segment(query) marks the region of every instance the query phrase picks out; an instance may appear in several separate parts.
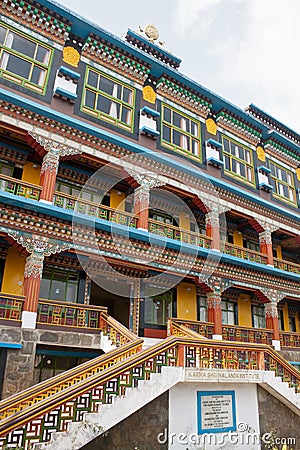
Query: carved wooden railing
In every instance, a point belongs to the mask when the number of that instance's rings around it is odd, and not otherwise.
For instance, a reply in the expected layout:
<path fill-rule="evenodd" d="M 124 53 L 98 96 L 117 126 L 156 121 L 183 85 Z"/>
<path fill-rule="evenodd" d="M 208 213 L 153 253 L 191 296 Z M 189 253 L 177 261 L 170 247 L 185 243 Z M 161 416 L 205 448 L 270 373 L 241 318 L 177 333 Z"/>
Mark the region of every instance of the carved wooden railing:
<path fill-rule="evenodd" d="M 278 258 L 274 258 L 274 267 L 279 269 L 282 270 L 298 274 L 300 274 L 300 265 L 289 261 L 277 259 Z"/>
<path fill-rule="evenodd" d="M 300 373 L 277 353 L 267 345 L 224 342 L 198 339 L 189 337 L 172 336 L 165 339 L 162 343 L 143 351 L 138 351 L 141 342 L 137 338 L 135 342 L 128 343 L 119 348 L 33 387 L 6 400 L 0 401 L 0 449 L 12 443 L 28 448 L 32 443 L 49 441 L 53 432 L 66 430 L 70 421 L 81 421 L 86 412 L 98 412 L 99 406 L 104 403 L 111 403 L 114 395 L 125 395 L 127 387 L 137 387 L 139 380 L 149 380 L 151 373 L 160 373 L 163 366 L 181 366 L 193 368 L 212 369 L 257 370 L 272 370 L 298 392 L 300 391 Z"/>
<path fill-rule="evenodd" d="M 211 243 L 212 239 L 210 237 L 194 232 L 182 229 L 173 225 L 168 224 L 164 223 L 151 219 L 148 220 L 149 228 L 149 232 L 177 240 L 193 245 L 209 249 L 211 248 Z"/>
<path fill-rule="evenodd" d="M 88 331 L 99 330 L 100 328 L 101 312 L 107 312 L 107 307 L 88 305 L 75 303 L 63 302 L 51 300 L 39 299 L 38 307 L 37 322 L 38 326 L 47 327 L 55 327 L 67 329 L 70 328 L 76 328 L 83 331 Z"/>
<path fill-rule="evenodd" d="M 38 201 L 42 190 L 42 187 L 34 184 L 23 181 L 1 174 L 0 175 L 0 190 L 8 193 Z"/>
<path fill-rule="evenodd" d="M 57 191 L 55 191 L 54 196 L 53 205 L 59 207 L 69 210 L 75 210 L 80 213 L 99 218 L 130 227 L 136 228 L 137 224 L 137 219 L 134 214 L 112 208 L 90 201 L 73 196 Z"/>
<path fill-rule="evenodd" d="M 177 335 L 180 330 L 181 332 L 183 326 L 188 329 L 206 338 L 211 339 L 214 333 L 214 324 L 209 322 L 203 322 L 186 319 L 173 318 L 169 318 L 167 324 L 168 335 Z"/>
<path fill-rule="evenodd" d="M 300 349 L 300 333 L 292 332 L 285 332 L 281 331 L 279 332 L 280 338 L 281 347 L 285 347 L 296 348 Z"/>
<path fill-rule="evenodd" d="M 24 296 L 19 296 L 10 294 L 0 293 L 0 320 L 10 321 L 8 322 L 20 325 L 23 306 L 24 300 Z"/>
<path fill-rule="evenodd" d="M 247 327 L 231 325 L 222 325 L 222 335 L 224 340 L 233 341 L 252 343 L 258 343 L 272 345 L 273 335 L 273 330 L 269 329 L 264 329 Z"/>
<path fill-rule="evenodd" d="M 268 262 L 267 256 L 266 255 L 256 251 L 238 246 L 229 243 L 225 243 L 225 248 L 224 253 L 230 255 L 240 258 L 266 265 Z"/>

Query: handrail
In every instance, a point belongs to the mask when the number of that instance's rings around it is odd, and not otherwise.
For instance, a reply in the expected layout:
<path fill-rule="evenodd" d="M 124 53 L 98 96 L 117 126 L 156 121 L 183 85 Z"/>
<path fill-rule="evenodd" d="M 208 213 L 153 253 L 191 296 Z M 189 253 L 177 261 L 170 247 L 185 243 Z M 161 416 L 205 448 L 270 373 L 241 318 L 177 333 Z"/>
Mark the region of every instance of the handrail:
<path fill-rule="evenodd" d="M 265 264 L 269 263 L 268 262 L 268 258 L 265 254 L 246 248 L 226 242 L 225 245 L 225 251 L 224 253 L 239 257 L 240 258 L 249 260 L 253 260 L 260 263 Z"/>
<path fill-rule="evenodd" d="M 300 348 L 300 333 L 298 332 L 288 332 L 280 331 L 279 333 L 281 346 L 287 348 Z"/>
<path fill-rule="evenodd" d="M 13 194 L 35 200 L 39 200 L 42 189 L 42 186 L 38 185 L 21 180 L 13 178 L 3 174 L 0 174 L 0 189 Z M 9 183 L 13 183 L 13 186 L 10 188 L 7 187 Z M 2 182 L 5 182 L 4 186 Z"/>
<path fill-rule="evenodd" d="M 21 316 L 25 297 L 11 294 L 0 293 L 0 309 L 1 315 L 0 320 L 4 320 L 16 322 L 21 322 Z"/>
<path fill-rule="evenodd" d="M 23 403 L 17 403 L 23 393 L 14 396 L 16 409 L 12 411 L 7 408 L 7 416 L 0 421 L 0 436 L 4 436 L 16 429 L 19 435 L 34 420 L 35 430 L 40 430 L 40 435 L 32 437 L 34 443 L 40 439 L 46 414 L 54 410 L 60 415 L 64 404 L 68 403 L 68 408 L 73 411 L 71 418 L 63 410 L 63 417 L 57 417 L 57 424 L 61 423 L 61 429 L 52 424 L 51 431 L 59 431 L 65 428 L 64 421 L 74 420 L 74 410 L 77 405 L 76 401 L 83 395 L 93 394 L 93 401 L 83 412 L 97 412 L 99 404 L 111 402 L 111 393 L 124 395 L 126 388 L 134 385 L 134 380 L 147 379 L 149 373 L 160 372 L 162 366 L 180 366 L 216 369 L 229 368 L 242 369 L 273 370 L 298 391 L 300 390 L 300 373 L 275 351 L 265 344 L 249 344 L 234 342 L 226 342 L 187 337 L 171 336 L 155 346 L 124 358 L 120 358 L 124 347 L 122 347 L 101 357 L 105 364 L 102 369 L 90 374 L 91 376 L 82 378 L 79 365 L 76 383 L 62 386 L 58 383 L 59 376 L 47 381 L 48 390 L 42 389 L 42 395 L 38 396 L 38 401 L 34 401 L 33 391 L 40 394 L 41 388 L 46 386 L 44 382 L 28 390 L 31 400 L 23 396 Z M 66 378 L 73 378 L 74 368 L 64 374 Z M 0 445 L 5 443 L 5 438 L 0 438 Z M 109 383 L 110 390 L 106 392 L 106 383 Z M 1 408 L 5 400 L 0 403 Z M 24 432 L 22 437 L 26 439 Z"/>
<path fill-rule="evenodd" d="M 214 323 L 210 322 L 202 322 L 189 319 L 169 318 L 168 321 L 168 335 L 172 335 L 172 327 L 175 325 L 184 326 L 189 329 L 198 334 L 207 338 L 212 338 L 214 326 Z"/>
<path fill-rule="evenodd" d="M 278 259 L 279 258 L 274 258 L 274 267 L 279 269 L 298 274 L 300 274 L 300 265 L 296 263 L 290 261 Z"/>

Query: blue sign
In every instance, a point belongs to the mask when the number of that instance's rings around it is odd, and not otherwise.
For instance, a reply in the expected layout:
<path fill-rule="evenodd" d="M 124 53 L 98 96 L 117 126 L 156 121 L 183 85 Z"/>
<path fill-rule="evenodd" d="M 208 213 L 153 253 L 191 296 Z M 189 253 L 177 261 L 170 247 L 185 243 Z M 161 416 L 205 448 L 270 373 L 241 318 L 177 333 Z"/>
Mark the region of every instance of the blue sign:
<path fill-rule="evenodd" d="M 228 391 L 197 391 L 197 405 L 198 427 L 198 434 L 209 433 L 219 433 L 232 431 L 236 431 L 236 414 L 235 391 L 232 390 Z"/>

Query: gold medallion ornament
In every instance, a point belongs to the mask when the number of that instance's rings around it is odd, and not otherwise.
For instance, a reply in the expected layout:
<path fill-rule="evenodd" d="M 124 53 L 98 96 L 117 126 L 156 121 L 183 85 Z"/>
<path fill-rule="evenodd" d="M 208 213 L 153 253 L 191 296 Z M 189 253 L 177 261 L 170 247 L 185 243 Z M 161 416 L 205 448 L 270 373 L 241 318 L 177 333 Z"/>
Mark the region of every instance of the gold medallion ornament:
<path fill-rule="evenodd" d="M 266 157 L 265 152 L 262 146 L 257 146 L 256 150 L 258 159 L 263 162 L 267 161 L 266 160 Z"/>
<path fill-rule="evenodd" d="M 217 125 L 215 121 L 211 118 L 207 118 L 206 121 L 206 128 L 209 133 L 213 135 L 216 135 L 217 133 Z"/>
<path fill-rule="evenodd" d="M 74 48 L 69 46 L 70 47 L 65 47 L 63 50 L 63 61 L 70 65 L 74 67 L 78 67 L 78 64 L 80 60 L 80 55 L 78 51 Z"/>
<path fill-rule="evenodd" d="M 143 98 L 146 102 L 147 101 L 152 104 L 155 104 L 156 100 L 156 93 L 153 88 L 149 85 L 148 85 L 144 87 L 143 88 Z"/>
<path fill-rule="evenodd" d="M 296 172 L 297 180 L 300 181 L 300 168 L 299 166 L 296 170 Z"/>
<path fill-rule="evenodd" d="M 158 39 L 159 37 L 159 33 L 157 29 L 154 25 L 150 24 L 148 24 L 145 29 L 144 31 L 149 40 L 154 41 Z"/>

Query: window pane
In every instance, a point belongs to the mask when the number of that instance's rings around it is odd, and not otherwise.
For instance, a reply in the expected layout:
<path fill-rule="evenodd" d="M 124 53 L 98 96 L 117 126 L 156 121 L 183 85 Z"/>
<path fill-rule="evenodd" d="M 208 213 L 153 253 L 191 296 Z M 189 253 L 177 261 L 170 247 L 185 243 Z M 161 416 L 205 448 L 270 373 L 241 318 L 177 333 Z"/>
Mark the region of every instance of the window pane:
<path fill-rule="evenodd" d="M 0 44 L 3 44 L 4 42 L 4 40 L 6 35 L 6 31 L 7 31 L 4 27 L 0 26 Z"/>
<path fill-rule="evenodd" d="M 179 128 L 181 128 L 181 122 L 182 116 L 175 112 L 173 112 L 173 125 Z"/>
<path fill-rule="evenodd" d="M 124 87 L 123 90 L 123 101 L 127 103 L 132 104 L 132 91 L 129 89 Z"/>
<path fill-rule="evenodd" d="M 73 283 L 69 284 L 68 284 L 67 288 L 66 297 L 66 301 L 75 303 L 77 300 L 77 284 Z"/>
<path fill-rule="evenodd" d="M 181 133 L 178 132 L 180 131 L 174 130 L 173 131 L 173 144 L 177 145 L 175 146 L 180 146 L 180 141 Z"/>
<path fill-rule="evenodd" d="M 171 123 L 171 112 L 169 108 L 164 107 L 164 120 L 168 122 L 169 123 Z"/>
<path fill-rule="evenodd" d="M 97 88 L 98 84 L 98 74 L 97 74 L 94 72 L 90 70 L 89 72 L 88 79 L 88 83 L 89 85 L 94 87 Z"/>
<path fill-rule="evenodd" d="M 95 107 L 96 94 L 94 92 L 87 90 L 86 89 L 85 96 L 85 105 L 90 108 L 94 109 Z"/>
<path fill-rule="evenodd" d="M 40 62 L 47 65 L 49 62 L 50 51 L 47 49 L 39 45 L 38 46 L 38 47 L 35 59 Z"/>
<path fill-rule="evenodd" d="M 110 114 L 110 110 L 112 105 L 112 101 L 108 99 L 108 98 L 101 95 L 98 95 L 97 108 L 98 110 L 103 112 L 109 115 Z"/>
<path fill-rule="evenodd" d="M 99 89 L 104 92 L 116 98 L 122 99 L 121 98 L 121 86 L 111 80 L 101 76 L 100 79 L 100 84 Z"/>
<path fill-rule="evenodd" d="M 63 301 L 65 300 L 65 296 L 66 282 L 61 280 L 53 280 L 51 285 L 50 298 L 54 300 L 58 300 Z M 54 275 L 57 276 L 57 274 Z"/>
<path fill-rule="evenodd" d="M 122 113 L 121 120 L 123 123 L 130 124 L 131 122 L 131 111 L 130 109 L 123 106 L 122 109 Z"/>
<path fill-rule="evenodd" d="M 31 58 L 35 57 L 34 56 L 36 45 L 35 43 L 17 34 L 13 33 L 14 35 L 13 41 L 11 46 L 10 48 Z"/>
<path fill-rule="evenodd" d="M 171 142 L 171 135 L 170 131 L 171 131 L 169 127 L 163 126 L 163 139 L 166 141 Z"/>
<path fill-rule="evenodd" d="M 45 70 L 43 70 L 35 66 L 33 69 L 31 77 L 31 82 L 36 84 L 40 86 L 43 86 L 45 78 L 46 73 Z"/>
<path fill-rule="evenodd" d="M 46 279 L 42 278 L 41 280 L 40 289 L 40 298 L 49 299 L 50 297 L 49 298 L 50 285 L 51 281 L 50 279 Z"/>
<path fill-rule="evenodd" d="M 28 79 L 31 67 L 31 63 L 28 62 L 20 58 L 13 55 L 9 55 L 7 64 L 6 69 L 7 70 L 21 77 Z"/>
<path fill-rule="evenodd" d="M 196 137 L 198 137 L 198 124 L 197 124 L 194 122 L 192 122 L 191 127 L 191 134 L 192 134 Z"/>
<path fill-rule="evenodd" d="M 226 139 L 225 138 L 223 142 L 224 144 L 224 151 L 229 152 L 229 141 Z"/>

